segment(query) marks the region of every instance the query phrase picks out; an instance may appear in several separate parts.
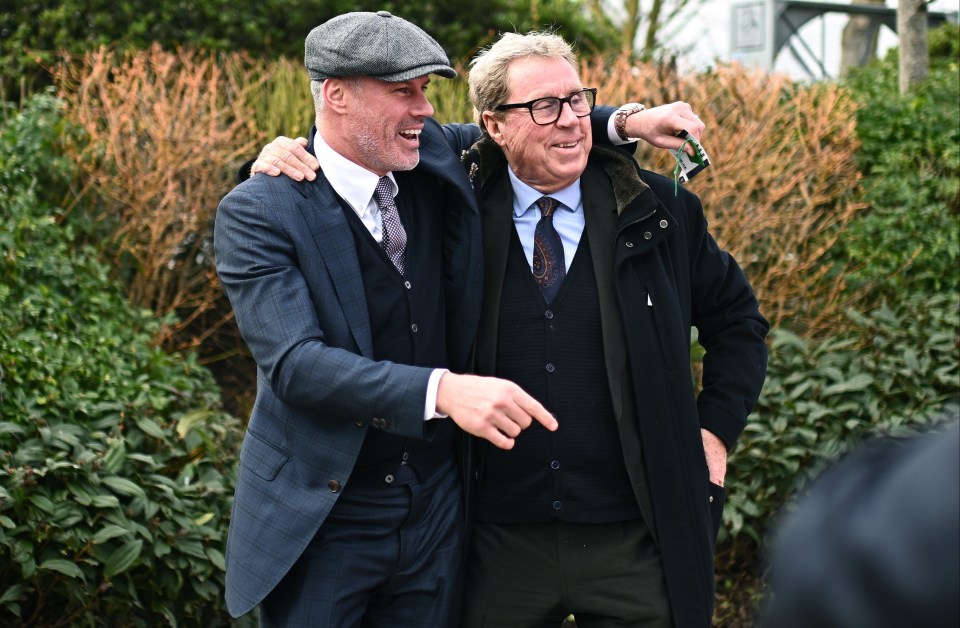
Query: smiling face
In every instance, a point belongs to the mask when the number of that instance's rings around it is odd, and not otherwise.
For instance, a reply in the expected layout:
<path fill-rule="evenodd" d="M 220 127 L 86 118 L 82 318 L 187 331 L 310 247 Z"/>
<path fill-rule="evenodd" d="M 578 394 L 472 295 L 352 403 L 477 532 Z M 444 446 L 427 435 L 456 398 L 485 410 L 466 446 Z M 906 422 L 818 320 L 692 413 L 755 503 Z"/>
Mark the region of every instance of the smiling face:
<path fill-rule="evenodd" d="M 424 94 L 431 78 L 424 76 L 401 82 L 387 82 L 368 77 L 344 79 L 329 79 L 324 87 L 328 106 L 339 114 L 336 118 L 324 120 L 323 137 L 336 151 L 352 161 L 381 176 L 391 171 L 412 170 L 419 162 L 420 134 L 424 125 L 424 119 L 435 112 Z"/>
<path fill-rule="evenodd" d="M 528 109 L 512 109 L 501 113 L 483 112 L 483 119 L 490 136 L 502 149 L 512 169 L 519 179 L 541 192 L 548 194 L 564 188 L 576 181 L 585 169 L 589 152 L 592 146 L 592 137 L 589 117 L 579 118 L 573 113 L 568 104 L 563 104 L 559 120 L 550 125 L 535 124 Z M 562 57 L 524 57 L 512 62 L 507 75 L 509 91 L 506 103 L 521 103 L 544 97 L 566 97 L 583 89 L 577 71 Z"/>

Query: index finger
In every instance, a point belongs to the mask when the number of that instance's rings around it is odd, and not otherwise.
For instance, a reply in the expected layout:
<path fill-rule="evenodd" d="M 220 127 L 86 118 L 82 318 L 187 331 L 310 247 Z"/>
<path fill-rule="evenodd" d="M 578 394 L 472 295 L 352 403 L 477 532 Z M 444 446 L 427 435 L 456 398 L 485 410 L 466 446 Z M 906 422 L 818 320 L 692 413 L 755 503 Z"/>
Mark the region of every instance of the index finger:
<path fill-rule="evenodd" d="M 516 399 L 517 405 L 524 411 L 550 431 L 556 431 L 558 428 L 558 422 L 554 416 L 539 402 L 524 392 L 523 396 Z"/>
<path fill-rule="evenodd" d="M 705 125 L 698 115 L 692 112 L 687 115 L 683 115 L 684 121 L 683 125 L 685 130 L 699 142 L 702 142 L 702 136 L 705 129 Z"/>

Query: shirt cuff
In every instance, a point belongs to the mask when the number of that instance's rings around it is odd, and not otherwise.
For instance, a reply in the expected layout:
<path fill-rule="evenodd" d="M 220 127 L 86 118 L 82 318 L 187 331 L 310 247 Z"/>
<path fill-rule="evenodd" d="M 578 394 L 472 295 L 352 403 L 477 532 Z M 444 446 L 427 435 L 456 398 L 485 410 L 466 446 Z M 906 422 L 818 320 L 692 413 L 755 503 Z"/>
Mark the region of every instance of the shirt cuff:
<path fill-rule="evenodd" d="M 448 369 L 434 369 L 431 374 L 428 383 L 426 394 L 424 414 L 424 421 L 439 418 L 447 418 L 448 415 L 437 412 L 436 405 L 439 383 L 442 375 L 448 372 Z"/>

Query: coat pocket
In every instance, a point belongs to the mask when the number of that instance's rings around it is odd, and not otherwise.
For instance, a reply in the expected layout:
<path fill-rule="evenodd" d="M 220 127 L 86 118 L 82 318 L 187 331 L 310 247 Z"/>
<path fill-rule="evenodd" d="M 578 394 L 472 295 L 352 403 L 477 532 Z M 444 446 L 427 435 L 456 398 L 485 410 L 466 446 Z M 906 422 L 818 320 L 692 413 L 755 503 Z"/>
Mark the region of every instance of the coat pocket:
<path fill-rule="evenodd" d="M 241 460 L 242 467 L 250 471 L 259 477 L 267 481 L 273 481 L 290 458 L 289 455 L 263 440 L 253 433 L 248 431 L 245 438 Z"/>
<path fill-rule="evenodd" d="M 709 508 L 711 519 L 711 541 L 715 544 L 720 527 L 722 523 L 722 515 L 726 497 L 726 492 L 725 488 L 714 483 L 708 481 L 708 492 Z"/>

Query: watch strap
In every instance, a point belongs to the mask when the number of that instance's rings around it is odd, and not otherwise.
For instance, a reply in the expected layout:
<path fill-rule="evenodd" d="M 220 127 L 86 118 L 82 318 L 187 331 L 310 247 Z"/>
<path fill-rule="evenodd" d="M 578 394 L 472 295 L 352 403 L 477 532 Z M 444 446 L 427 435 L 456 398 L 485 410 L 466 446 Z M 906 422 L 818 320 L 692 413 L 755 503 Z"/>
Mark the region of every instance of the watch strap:
<path fill-rule="evenodd" d="M 636 103 L 631 103 L 621 106 L 614 115 L 614 129 L 620 139 L 624 141 L 630 141 L 631 139 L 626 132 L 626 123 L 629 116 L 645 110 L 644 104 Z"/>

